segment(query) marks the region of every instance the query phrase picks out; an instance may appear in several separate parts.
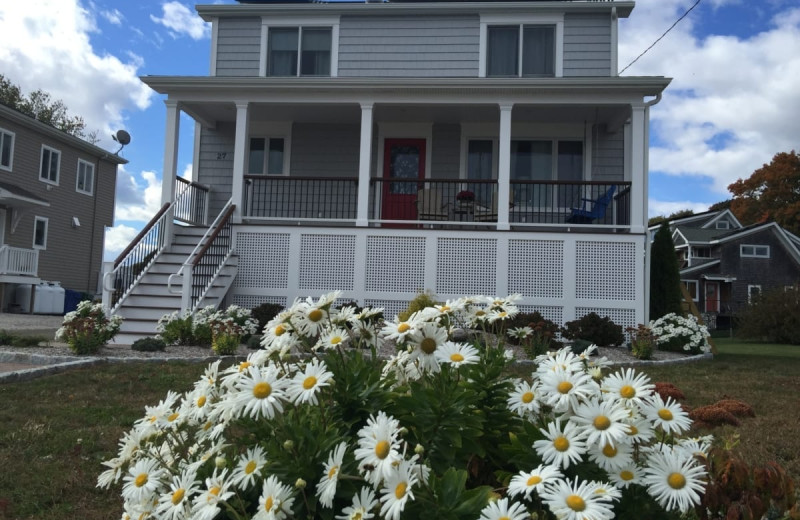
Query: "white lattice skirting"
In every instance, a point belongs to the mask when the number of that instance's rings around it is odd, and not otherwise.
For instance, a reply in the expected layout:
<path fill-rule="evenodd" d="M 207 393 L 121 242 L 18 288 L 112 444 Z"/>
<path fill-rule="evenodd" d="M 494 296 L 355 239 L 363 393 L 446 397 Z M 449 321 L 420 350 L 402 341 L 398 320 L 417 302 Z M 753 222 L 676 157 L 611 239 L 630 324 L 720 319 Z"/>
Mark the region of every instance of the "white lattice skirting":
<path fill-rule="evenodd" d="M 238 275 L 232 289 L 231 303 L 251 308 L 266 302 L 287 305 L 297 297 L 316 296 L 328 291 L 341 290 L 343 299 L 354 300 L 366 305 L 383 307 L 389 317 L 402 310 L 419 291 L 432 290 L 441 300 L 474 294 L 501 295 L 520 293 L 523 297 L 521 308 L 528 312 L 537 310 L 545 317 L 561 324 L 592 312 L 608 317 L 624 327 L 644 323 L 644 236 L 623 234 L 572 234 L 363 228 L 308 228 L 244 225 L 236 230 L 236 248 L 239 258 Z"/>

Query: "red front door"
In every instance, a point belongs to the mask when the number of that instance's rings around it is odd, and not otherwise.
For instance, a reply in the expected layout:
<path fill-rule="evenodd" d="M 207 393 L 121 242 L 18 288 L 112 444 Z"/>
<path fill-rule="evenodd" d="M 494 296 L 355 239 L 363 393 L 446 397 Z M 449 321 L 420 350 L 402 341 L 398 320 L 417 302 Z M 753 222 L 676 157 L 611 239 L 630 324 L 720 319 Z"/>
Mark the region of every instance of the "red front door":
<path fill-rule="evenodd" d="M 425 179 L 425 139 L 389 138 L 385 139 L 383 174 L 382 205 L 381 219 L 386 220 L 417 220 L 417 210 L 415 202 L 420 181 Z"/>
<path fill-rule="evenodd" d="M 719 282 L 707 282 L 705 284 L 705 306 L 706 312 L 719 312 L 720 308 L 719 287 Z"/>

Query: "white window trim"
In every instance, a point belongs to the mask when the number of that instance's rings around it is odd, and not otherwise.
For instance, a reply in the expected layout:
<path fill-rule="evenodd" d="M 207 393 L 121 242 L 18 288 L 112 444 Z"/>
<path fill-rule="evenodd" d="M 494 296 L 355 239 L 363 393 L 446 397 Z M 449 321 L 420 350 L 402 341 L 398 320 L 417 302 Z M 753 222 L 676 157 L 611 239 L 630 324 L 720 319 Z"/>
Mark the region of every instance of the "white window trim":
<path fill-rule="evenodd" d="M 40 156 L 40 159 L 38 167 L 39 170 L 38 175 L 40 181 L 49 184 L 57 186 L 59 185 L 60 178 L 61 174 L 60 169 L 61 155 L 61 151 L 46 145 L 42 145 Z M 51 162 L 52 160 L 53 152 L 58 154 L 58 162 L 56 170 L 56 180 L 54 181 L 48 178 L 42 178 L 41 166 L 45 149 L 50 151 Z"/>
<path fill-rule="evenodd" d="M 753 289 L 757 289 L 758 290 L 758 294 L 760 295 L 762 291 L 762 287 L 761 285 L 757 285 L 753 284 L 755 285 L 748 285 L 747 287 L 748 299 L 748 303 L 752 303 L 753 297 L 752 291 Z"/>
<path fill-rule="evenodd" d="M 726 220 L 720 220 L 715 223 L 715 229 L 726 230 L 730 229 L 730 222 Z"/>
<path fill-rule="evenodd" d="M 272 122 L 267 124 L 256 124 L 251 127 L 247 140 L 247 152 L 246 157 L 245 172 L 249 171 L 249 144 L 251 138 L 280 139 L 284 139 L 284 150 L 283 171 L 280 175 L 263 173 L 263 177 L 287 177 L 290 175 L 291 155 L 291 146 L 292 122 Z M 259 175 L 257 174 L 247 174 L 250 175 Z"/>
<path fill-rule="evenodd" d="M 95 167 L 94 163 L 82 159 L 78 159 L 78 164 L 76 172 L 76 192 L 91 196 L 95 195 L 94 194 L 95 182 L 96 175 L 95 174 Z M 79 183 L 81 168 L 81 164 L 85 164 L 87 168 L 91 168 L 91 190 L 87 191 L 79 188 Z"/>
<path fill-rule="evenodd" d="M 694 302 L 699 302 L 699 289 L 700 283 L 696 280 L 681 280 L 681 282 L 687 286 L 687 290 L 690 294 Z M 694 294 L 691 294 L 692 292 L 688 287 L 690 284 L 694 284 Z"/>
<path fill-rule="evenodd" d="M 769 245 L 744 244 L 740 244 L 740 257 L 747 258 L 770 258 L 771 254 L 771 250 Z M 757 248 L 766 248 L 766 254 L 764 255 L 757 253 Z M 744 248 L 753 248 L 753 254 L 748 254 L 744 252 Z"/>
<path fill-rule="evenodd" d="M 555 37 L 554 46 L 555 50 L 554 67 L 554 77 L 563 77 L 563 62 L 564 14 L 559 14 L 545 14 L 525 16 L 499 15 L 481 15 L 480 20 L 479 63 L 479 77 L 483 78 L 487 77 L 486 63 L 487 59 L 487 42 L 488 26 L 493 25 L 555 25 Z M 519 73 L 521 78 L 522 71 L 520 69 Z"/>
<path fill-rule="evenodd" d="M 10 137 L 11 141 L 9 162 L 8 166 L 4 166 L 1 162 L 0 165 L 0 170 L 9 171 L 13 171 L 14 151 L 16 140 L 16 135 L 15 133 L 3 128 L 0 128 L 0 138 L 4 134 Z M 1 141 L 0 145 L 2 145 Z"/>
<path fill-rule="evenodd" d="M 331 27 L 331 52 L 330 77 L 338 77 L 339 39 L 340 16 L 291 17 L 270 16 L 262 18 L 260 49 L 259 72 L 259 76 L 263 77 L 267 77 L 268 44 L 268 35 L 269 27 Z M 298 67 L 298 75 L 294 77 L 300 77 Z"/>
<path fill-rule="evenodd" d="M 32 246 L 33 249 L 46 250 L 47 246 L 47 241 L 49 229 L 49 220 L 47 217 L 35 216 L 34 219 L 33 233 Z M 36 244 L 36 228 L 38 222 L 44 222 L 44 233 L 43 235 L 44 243 L 41 245 Z"/>

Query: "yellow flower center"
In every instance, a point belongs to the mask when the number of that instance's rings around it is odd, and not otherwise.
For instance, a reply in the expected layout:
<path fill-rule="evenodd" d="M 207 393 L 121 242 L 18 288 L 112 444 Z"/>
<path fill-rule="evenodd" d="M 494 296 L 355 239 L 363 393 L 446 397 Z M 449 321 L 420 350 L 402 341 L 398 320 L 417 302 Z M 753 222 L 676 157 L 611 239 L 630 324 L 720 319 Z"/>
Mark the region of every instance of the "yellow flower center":
<path fill-rule="evenodd" d="M 213 486 L 213 487 L 209 489 L 209 494 L 214 496 L 218 496 L 221 489 L 219 486 Z"/>
<path fill-rule="evenodd" d="M 567 438 L 563 436 L 558 436 L 553 442 L 555 449 L 560 452 L 568 451 L 570 444 Z"/>
<path fill-rule="evenodd" d="M 563 394 L 567 394 L 573 387 L 572 383 L 568 381 L 563 381 L 558 384 L 557 389 L 559 393 Z"/>
<path fill-rule="evenodd" d="M 585 510 L 586 506 L 585 502 L 581 496 L 573 494 L 566 498 L 566 505 L 574 511 L 580 512 Z"/>
<path fill-rule="evenodd" d="M 304 380 L 302 385 L 305 390 L 309 390 L 315 386 L 317 382 L 317 378 L 313 376 L 309 376 L 304 379 Z"/>
<path fill-rule="evenodd" d="M 605 430 L 609 428 L 611 424 L 610 418 L 602 415 L 598 415 L 593 421 L 593 426 L 598 430 Z"/>
<path fill-rule="evenodd" d="M 197 401 L 197 405 L 199 408 L 203 407 L 206 402 L 206 397 L 204 396 L 200 396 Z"/>
<path fill-rule="evenodd" d="M 331 479 L 334 477 L 338 470 L 338 466 L 332 466 L 329 471 L 328 474 L 328 478 Z"/>
<path fill-rule="evenodd" d="M 680 473 L 672 473 L 668 476 L 667 481 L 670 487 L 677 490 L 682 489 L 686 484 L 686 480 L 684 476 Z"/>
<path fill-rule="evenodd" d="M 474 314 L 477 316 L 484 316 L 486 314 L 485 311 L 481 310 L 479 310 Z"/>
<path fill-rule="evenodd" d="M 281 324 L 280 324 L 275 327 L 274 331 L 275 337 L 283 335 L 286 331 L 286 328 Z"/>
<path fill-rule="evenodd" d="M 395 495 L 398 500 L 403 498 L 405 496 L 407 488 L 407 483 L 403 482 L 401 482 L 396 486 L 395 491 Z"/>
<path fill-rule="evenodd" d="M 207 421 L 203 426 L 203 430 L 206 431 L 208 431 L 213 425 L 214 424 L 210 421 Z"/>
<path fill-rule="evenodd" d="M 246 474 L 250 474 L 254 472 L 255 471 L 257 467 L 257 463 L 252 460 L 247 463 L 247 464 L 244 470 Z"/>
<path fill-rule="evenodd" d="M 529 486 L 533 486 L 538 484 L 542 482 L 542 478 L 539 476 L 531 476 L 527 481 L 526 485 Z"/>
<path fill-rule="evenodd" d="M 658 417 L 665 421 L 669 421 L 673 420 L 673 415 L 672 413 L 669 409 L 663 408 L 662 409 L 658 411 Z"/>
<path fill-rule="evenodd" d="M 609 444 L 607 444 L 602 448 L 602 453 L 607 457 L 611 458 L 616 456 L 618 452 L 617 453 L 617 449 Z"/>
<path fill-rule="evenodd" d="M 464 356 L 459 353 L 454 353 L 450 355 L 450 360 L 456 363 L 459 363 L 464 361 Z"/>
<path fill-rule="evenodd" d="M 444 313 L 445 312 L 450 311 L 451 309 L 450 307 L 446 305 L 442 305 L 443 306 L 440 306 L 439 310 Z"/>
<path fill-rule="evenodd" d="M 238 371 L 241 372 L 245 371 L 245 370 L 251 366 L 251 363 L 247 361 L 243 361 L 245 362 L 241 362 L 239 365 Z"/>
<path fill-rule="evenodd" d="M 503 517 L 499 517 L 498 520 L 510 520 L 510 517 L 506 516 L 501 516 Z"/>
<path fill-rule="evenodd" d="M 430 355 L 436 350 L 437 344 L 435 340 L 431 338 L 426 337 L 421 341 L 420 346 L 421 350 L 426 354 Z"/>
<path fill-rule="evenodd" d="M 627 470 L 622 470 L 619 475 L 621 479 L 625 481 L 629 481 L 633 479 L 634 477 L 633 473 Z"/>
<path fill-rule="evenodd" d="M 621 397 L 626 398 L 624 399 L 629 399 L 633 398 L 636 394 L 636 392 L 634 388 L 630 385 L 625 385 L 621 387 L 619 392 Z"/>
<path fill-rule="evenodd" d="M 323 312 L 319 309 L 313 309 L 308 315 L 308 319 L 313 322 L 317 322 L 321 320 L 323 316 Z"/>
<path fill-rule="evenodd" d="M 521 401 L 526 404 L 530 403 L 532 402 L 534 398 L 534 394 L 531 392 L 525 392 L 521 397 Z"/>
<path fill-rule="evenodd" d="M 141 473 L 143 474 L 138 475 L 135 480 L 134 483 L 136 487 L 141 487 L 145 485 L 148 481 L 148 475 L 145 473 Z"/>
<path fill-rule="evenodd" d="M 341 336 L 335 336 L 330 339 L 330 343 L 333 345 L 337 345 L 341 343 L 342 343 L 343 340 Z"/>
<path fill-rule="evenodd" d="M 185 493 L 185 489 L 183 488 L 179 488 L 173 492 L 171 501 L 173 505 L 176 505 L 182 501 L 184 497 Z"/>
<path fill-rule="evenodd" d="M 179 413 L 175 412 L 177 413 L 172 413 L 172 414 L 168 416 L 168 422 L 172 422 L 176 420 L 179 417 Z"/>
<path fill-rule="evenodd" d="M 263 399 L 268 397 L 271 393 L 272 389 L 268 382 L 260 382 L 253 386 L 253 396 L 259 399 Z"/>
<path fill-rule="evenodd" d="M 265 505 L 265 510 L 269 512 L 270 511 L 272 510 L 274 503 L 273 498 L 270 496 L 266 498 Z"/>
<path fill-rule="evenodd" d="M 633 436 L 638 434 L 639 432 L 638 428 L 636 426 L 632 425 L 628 425 L 629 428 L 628 435 Z"/>
<path fill-rule="evenodd" d="M 410 330 L 411 326 L 407 323 L 403 322 L 398 325 L 397 330 L 400 333 L 404 333 Z"/>
<path fill-rule="evenodd" d="M 390 450 L 390 445 L 388 441 L 382 440 L 377 443 L 375 447 L 375 453 L 378 458 L 382 460 L 386 458 L 389 454 Z"/>

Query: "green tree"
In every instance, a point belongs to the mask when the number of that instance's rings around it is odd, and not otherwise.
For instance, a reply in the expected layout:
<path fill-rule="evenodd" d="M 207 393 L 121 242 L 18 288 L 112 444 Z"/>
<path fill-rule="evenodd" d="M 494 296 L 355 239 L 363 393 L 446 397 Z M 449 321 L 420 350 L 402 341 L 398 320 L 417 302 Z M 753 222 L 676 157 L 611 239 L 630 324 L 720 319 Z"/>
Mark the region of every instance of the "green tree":
<path fill-rule="evenodd" d="M 680 278 L 679 267 L 669 226 L 665 221 L 656 232 L 651 250 L 650 279 L 650 319 L 654 320 L 673 312 L 682 315 L 681 301 Z"/>
<path fill-rule="evenodd" d="M 40 121 L 79 138 L 86 138 L 85 129 L 86 125 L 82 117 L 70 115 L 67 107 L 62 100 L 53 100 L 49 93 L 38 89 L 25 96 L 19 87 L 7 79 L 4 75 L 0 74 L 0 103 L 19 111 Z M 88 137 L 96 139 L 91 133 Z"/>
<path fill-rule="evenodd" d="M 653 226 L 661 224 L 661 223 L 694 215 L 693 210 L 689 209 L 685 209 L 683 210 L 679 210 L 667 216 L 658 216 L 650 218 L 648 222 L 648 226 Z"/>

